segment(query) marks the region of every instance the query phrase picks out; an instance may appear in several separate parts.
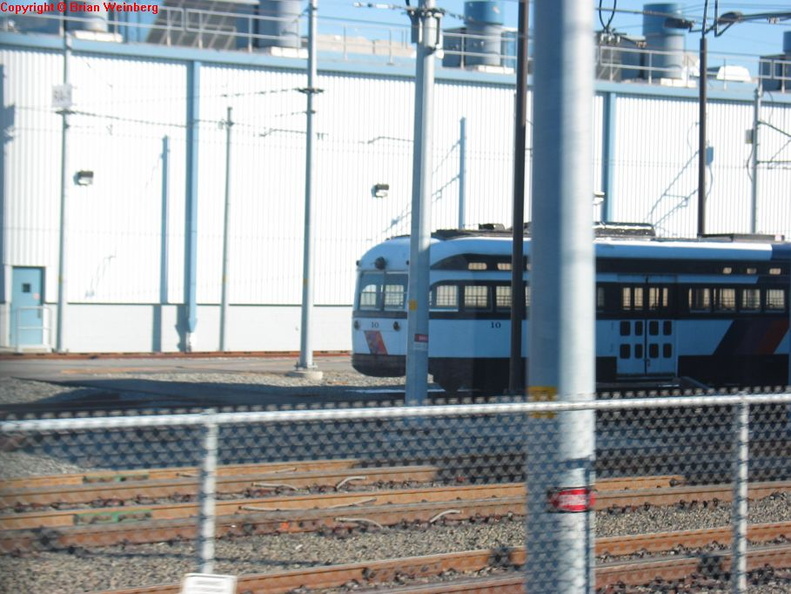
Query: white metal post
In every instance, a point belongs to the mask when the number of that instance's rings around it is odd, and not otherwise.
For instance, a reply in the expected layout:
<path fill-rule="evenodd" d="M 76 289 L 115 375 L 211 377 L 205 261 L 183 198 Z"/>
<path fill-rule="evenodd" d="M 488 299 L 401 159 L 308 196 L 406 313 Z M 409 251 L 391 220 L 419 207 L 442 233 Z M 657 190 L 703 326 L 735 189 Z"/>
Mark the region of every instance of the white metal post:
<path fill-rule="evenodd" d="M 314 95 L 321 92 L 315 85 L 317 74 L 316 56 L 317 44 L 317 0 L 310 0 L 309 7 L 308 62 L 308 74 L 307 87 L 301 90 L 306 94 L 307 100 L 306 146 L 306 164 L 305 187 L 303 261 L 303 276 L 300 341 L 300 356 L 296 368 L 291 374 L 319 381 L 323 375 L 317 368 L 313 360 L 312 332 L 313 292 L 312 264 L 314 249 L 314 240 L 312 223 L 313 219 L 315 135 L 314 130 Z"/>
<path fill-rule="evenodd" d="M 56 352 L 64 352 L 68 350 L 66 345 L 67 327 L 68 275 L 68 186 L 69 182 L 68 164 L 69 117 L 71 110 L 71 101 L 70 96 L 60 111 L 62 120 L 61 143 L 61 178 L 60 201 L 59 243 L 57 320 L 56 321 Z M 71 36 L 64 30 L 64 49 L 63 82 L 65 91 L 70 94 L 70 80 L 69 65 L 71 54 Z"/>
<path fill-rule="evenodd" d="M 413 41 L 417 44 L 414 126 L 413 173 L 409 271 L 406 371 L 406 404 L 419 405 L 426 403 L 428 391 L 429 319 L 429 272 L 430 216 L 432 177 L 432 128 L 434 72 L 434 53 L 440 44 L 439 13 L 433 0 L 420 0 L 419 7 L 409 15 L 412 20 Z"/>
<path fill-rule="evenodd" d="M 224 212 L 223 245 L 222 280 L 221 295 L 220 330 L 220 351 L 228 351 L 228 345 L 227 337 L 228 333 L 229 289 L 230 247 L 230 211 L 231 145 L 232 109 L 229 105 L 227 109 L 226 128 L 226 167 Z"/>

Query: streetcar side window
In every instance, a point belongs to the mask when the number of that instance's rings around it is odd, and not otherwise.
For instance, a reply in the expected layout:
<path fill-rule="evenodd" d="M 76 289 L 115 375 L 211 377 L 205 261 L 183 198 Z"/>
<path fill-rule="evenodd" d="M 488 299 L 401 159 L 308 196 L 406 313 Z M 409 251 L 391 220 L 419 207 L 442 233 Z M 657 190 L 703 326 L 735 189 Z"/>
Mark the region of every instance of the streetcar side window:
<path fill-rule="evenodd" d="M 454 284 L 440 284 L 433 287 L 431 291 L 430 304 L 430 308 L 435 310 L 458 311 L 459 307 L 458 294 L 458 286 Z"/>
<path fill-rule="evenodd" d="M 669 291 L 668 287 L 659 287 L 653 286 L 648 289 L 648 309 L 653 311 L 664 310 L 668 309 L 669 305 Z"/>
<path fill-rule="evenodd" d="M 641 286 L 622 286 L 622 292 L 621 307 L 623 311 L 641 311 L 644 307 L 644 288 Z"/>
<path fill-rule="evenodd" d="M 761 308 L 760 289 L 756 288 L 741 289 L 741 297 L 740 310 L 747 312 L 759 312 Z"/>
<path fill-rule="evenodd" d="M 689 289 L 689 310 L 692 312 L 707 312 L 711 311 L 711 292 L 709 288 L 705 287 L 695 287 Z"/>
<path fill-rule="evenodd" d="M 482 285 L 464 285 L 463 290 L 463 304 L 465 309 L 490 309 L 489 287 Z"/>
<path fill-rule="evenodd" d="M 715 311 L 722 312 L 732 312 L 736 310 L 736 290 L 733 288 L 714 288 L 714 305 Z"/>
<path fill-rule="evenodd" d="M 783 289 L 766 289 L 766 296 L 765 309 L 768 311 L 785 311 L 785 293 Z"/>
<path fill-rule="evenodd" d="M 509 285 L 495 285 L 495 307 L 499 310 L 510 310 L 512 301 L 511 286 Z"/>

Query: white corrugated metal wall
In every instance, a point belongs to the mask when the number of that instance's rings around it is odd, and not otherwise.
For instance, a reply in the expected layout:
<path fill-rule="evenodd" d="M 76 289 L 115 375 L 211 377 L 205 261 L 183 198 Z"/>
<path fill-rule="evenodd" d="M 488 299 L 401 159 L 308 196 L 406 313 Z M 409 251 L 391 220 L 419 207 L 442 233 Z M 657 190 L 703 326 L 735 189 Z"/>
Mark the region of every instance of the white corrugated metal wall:
<path fill-rule="evenodd" d="M 186 61 L 75 53 L 69 64 L 78 102 L 71 120 L 68 171 L 94 170 L 93 186 L 69 186 L 69 309 L 80 322 L 66 346 L 71 350 L 173 350 L 179 348 L 177 304 L 183 302 L 187 72 Z M 200 349 L 217 348 L 217 321 L 221 287 L 227 107 L 233 108 L 231 151 L 231 348 L 249 350 L 297 350 L 299 343 L 305 156 L 305 72 L 296 70 L 208 62 L 201 65 L 199 96 L 198 287 Z M 355 261 L 364 250 L 385 238 L 409 232 L 414 88 L 408 74 L 320 72 L 316 102 L 315 218 L 318 349 L 348 349 L 348 307 L 352 300 Z M 52 305 L 57 297 L 58 229 L 61 119 L 50 106 L 51 86 L 62 81 L 63 57 L 60 52 L 6 48 L 0 54 L 6 77 L 5 103 L 17 112 L 6 148 L 6 275 L 11 266 L 44 266 L 47 271 L 46 301 Z M 610 85 L 616 90 L 614 177 L 607 192 L 612 220 L 653 222 L 664 235 L 695 235 L 697 206 L 697 104 L 691 94 L 629 94 L 629 85 Z M 459 214 L 459 122 L 467 119 L 467 224 L 511 221 L 513 86 L 507 77 L 481 76 L 481 81 L 444 79 L 441 70 L 435 94 L 433 228 L 456 227 Z M 750 146 L 744 143 L 744 131 L 752 125 L 752 102 L 713 100 L 709 108 L 710 141 L 715 153 L 709 176 L 708 227 L 713 232 L 749 230 Z M 766 97 L 762 113 L 759 182 L 758 231 L 791 234 L 789 142 L 791 102 Z M 163 258 L 162 215 L 162 137 L 170 137 L 169 218 L 167 232 L 167 307 L 154 316 L 160 301 Z M 602 189 L 602 145 L 606 140 L 602 95 L 598 95 L 594 108 L 595 176 L 590 190 Z M 386 198 L 373 197 L 372 187 L 378 183 L 390 184 Z M 0 343 L 7 344 L 9 327 L 5 324 Z"/>

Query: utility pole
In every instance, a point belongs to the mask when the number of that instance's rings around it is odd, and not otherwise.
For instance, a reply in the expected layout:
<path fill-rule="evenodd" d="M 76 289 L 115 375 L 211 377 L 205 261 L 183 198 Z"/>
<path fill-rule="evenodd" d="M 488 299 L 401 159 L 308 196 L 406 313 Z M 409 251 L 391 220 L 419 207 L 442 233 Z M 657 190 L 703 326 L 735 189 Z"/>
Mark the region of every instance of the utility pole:
<path fill-rule="evenodd" d="M 300 357 L 295 369 L 289 374 L 313 380 L 319 380 L 324 376 L 313 361 L 312 330 L 312 318 L 314 297 L 312 264 L 314 249 L 313 224 L 315 135 L 314 130 L 314 95 L 323 92 L 315 87 L 317 75 L 316 55 L 317 45 L 317 0 L 310 0 L 309 7 L 308 64 L 308 86 L 300 91 L 305 93 L 307 98 L 306 151 L 305 199 L 304 210 L 303 280 L 301 314 Z"/>
<path fill-rule="evenodd" d="M 522 332 L 525 315 L 524 256 L 524 239 L 525 165 L 527 114 L 527 100 L 529 9 L 528 0 L 520 0 L 518 14 L 517 70 L 516 91 L 514 167 L 514 176 L 512 230 L 512 284 L 510 351 L 509 374 L 509 394 L 524 394 L 525 389 L 524 376 L 525 368 L 522 357 Z"/>
<path fill-rule="evenodd" d="M 411 405 L 422 405 L 426 403 L 428 394 L 429 317 L 429 273 L 430 219 L 432 176 L 432 128 L 434 73 L 434 54 L 441 44 L 440 22 L 442 11 L 436 8 L 433 0 L 420 0 L 418 8 L 409 11 L 409 15 L 412 22 L 412 40 L 417 46 L 415 92 L 413 168 L 408 301 L 406 376 L 406 404 Z"/>
<path fill-rule="evenodd" d="M 699 118 L 698 159 L 698 209 L 697 236 L 701 237 L 705 234 L 706 226 L 706 186 L 707 146 L 707 45 L 705 19 L 704 14 L 704 22 L 699 45 Z"/>
<path fill-rule="evenodd" d="M 531 324 L 529 357 L 528 392 L 532 402 L 592 402 L 595 398 L 595 267 L 592 221 L 591 184 L 593 180 L 592 163 L 593 46 L 591 9 L 587 0 L 537 0 L 535 7 L 535 41 L 533 103 L 533 159 L 531 267 Z M 592 410 L 536 413 L 527 421 L 527 564 L 527 591 L 533 594 L 582 594 L 595 590 L 593 544 L 594 504 L 595 418 Z"/>

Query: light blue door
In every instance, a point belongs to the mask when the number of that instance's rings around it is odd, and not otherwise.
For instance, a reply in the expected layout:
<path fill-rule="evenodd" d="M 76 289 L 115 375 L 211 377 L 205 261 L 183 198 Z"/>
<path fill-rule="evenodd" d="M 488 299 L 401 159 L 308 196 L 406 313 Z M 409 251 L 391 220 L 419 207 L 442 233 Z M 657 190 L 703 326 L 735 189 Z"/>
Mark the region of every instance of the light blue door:
<path fill-rule="evenodd" d="M 15 346 L 23 346 L 42 345 L 46 344 L 45 327 L 45 314 L 43 306 L 43 268 L 33 267 L 14 267 L 12 271 L 11 331 L 11 344 Z"/>

